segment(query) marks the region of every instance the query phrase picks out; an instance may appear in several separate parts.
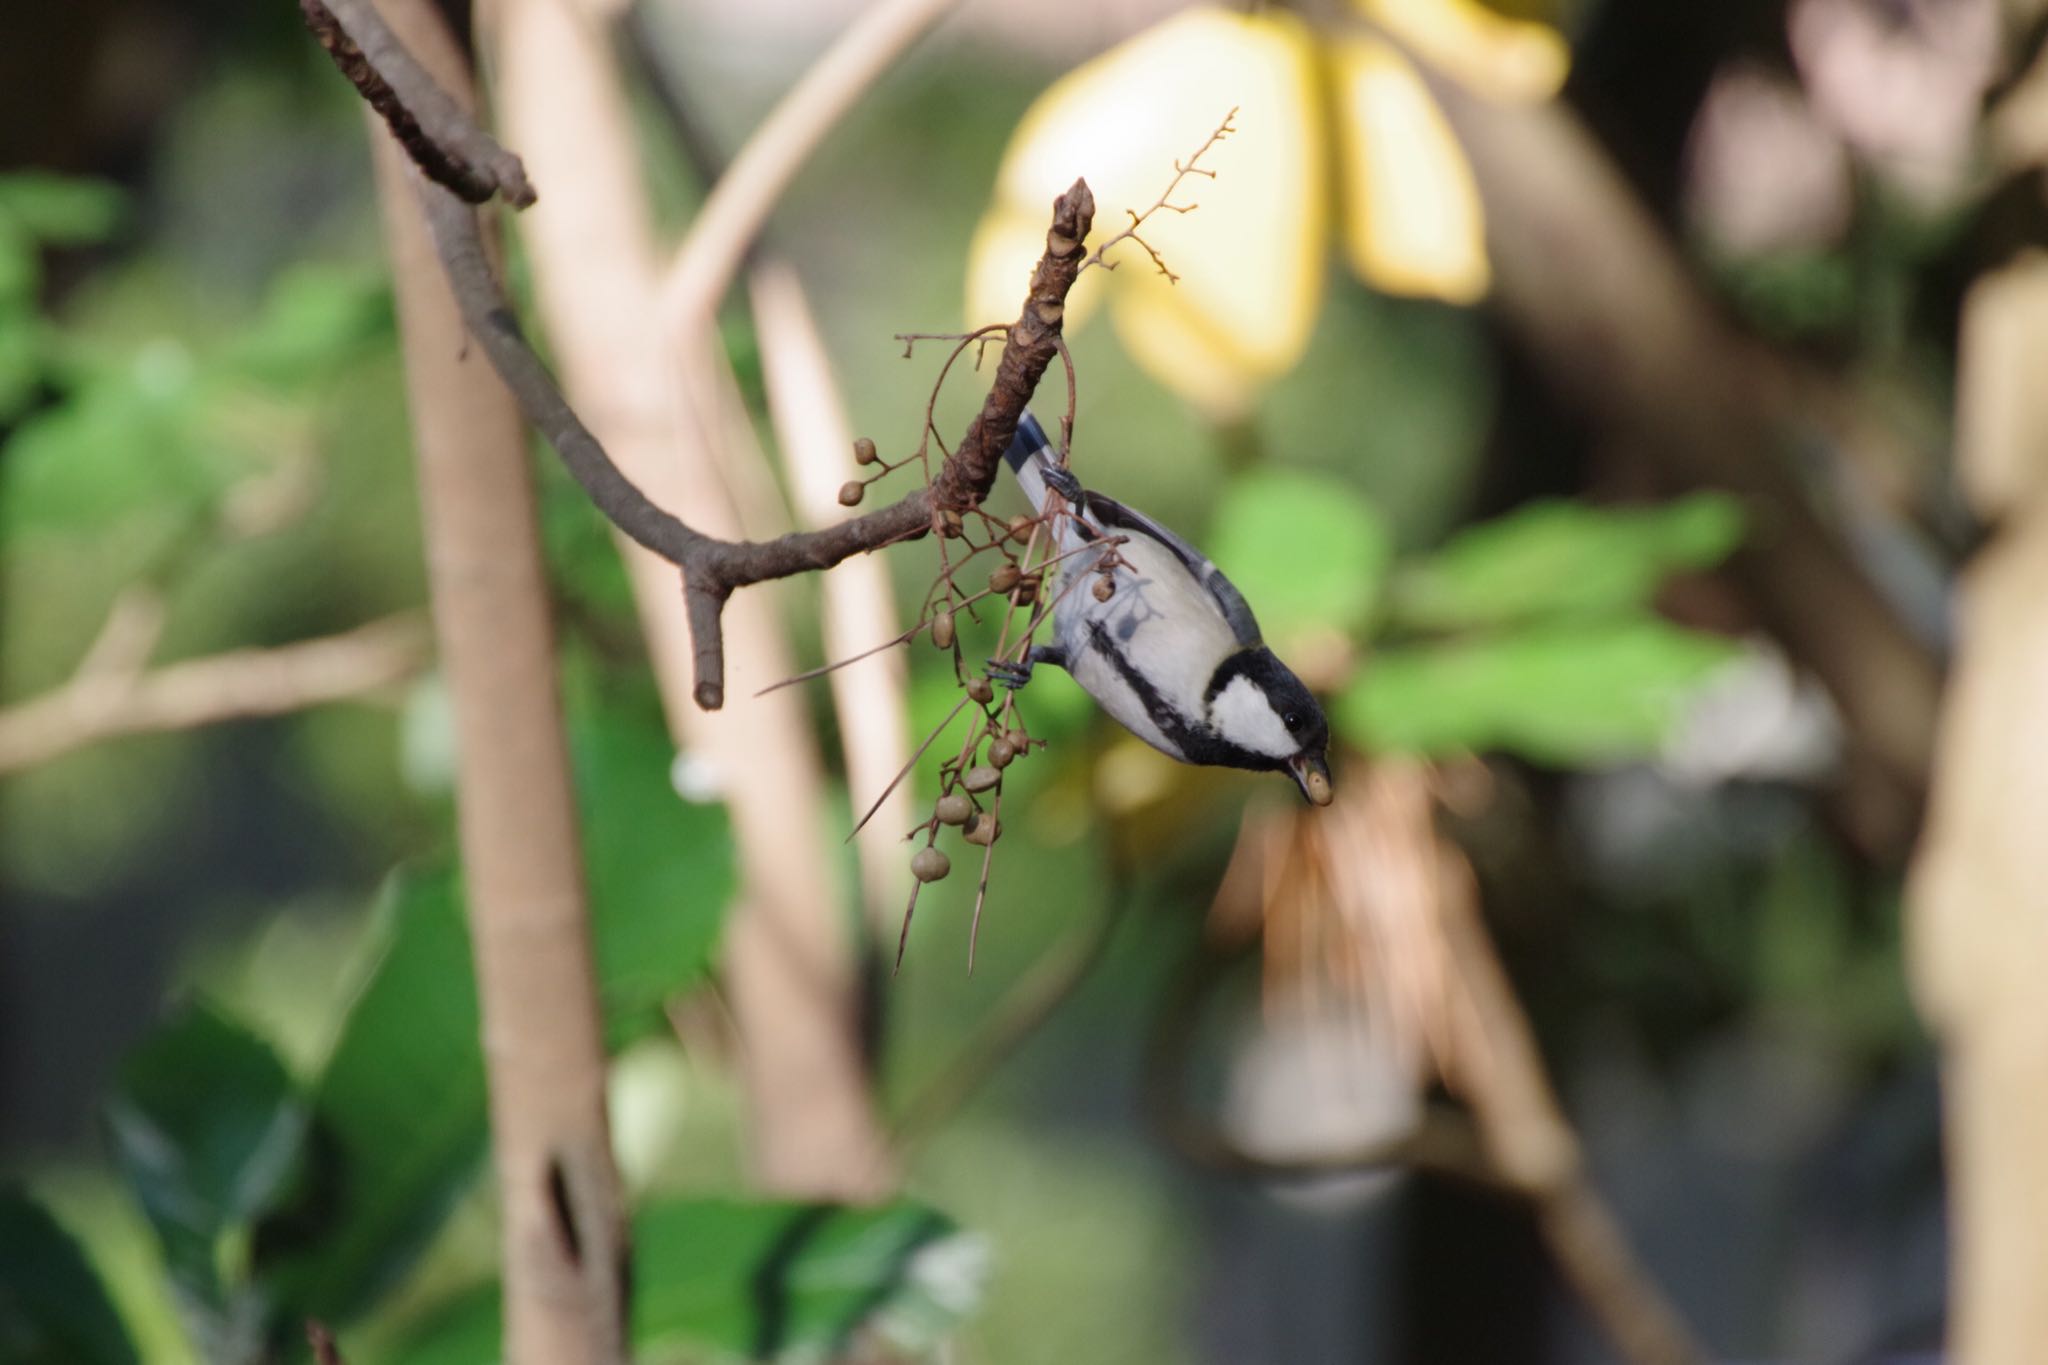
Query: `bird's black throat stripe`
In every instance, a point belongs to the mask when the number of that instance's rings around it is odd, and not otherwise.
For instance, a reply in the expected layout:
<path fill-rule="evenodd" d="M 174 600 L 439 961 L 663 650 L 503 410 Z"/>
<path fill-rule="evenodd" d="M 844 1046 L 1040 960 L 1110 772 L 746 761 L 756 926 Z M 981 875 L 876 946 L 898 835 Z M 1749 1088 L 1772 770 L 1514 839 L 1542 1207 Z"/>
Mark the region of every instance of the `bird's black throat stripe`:
<path fill-rule="evenodd" d="M 1088 622 L 1089 647 L 1106 660 L 1138 698 L 1152 722 L 1189 763 L 1264 771 L 1283 766 L 1275 760 L 1226 741 L 1202 724 L 1190 724 L 1132 664 L 1101 621 Z M 1222 684 L 1212 681 L 1207 694 L 1212 696 L 1228 683 L 1227 677 Z M 1231 660 L 1226 660 L 1217 673 L 1231 667 Z"/>

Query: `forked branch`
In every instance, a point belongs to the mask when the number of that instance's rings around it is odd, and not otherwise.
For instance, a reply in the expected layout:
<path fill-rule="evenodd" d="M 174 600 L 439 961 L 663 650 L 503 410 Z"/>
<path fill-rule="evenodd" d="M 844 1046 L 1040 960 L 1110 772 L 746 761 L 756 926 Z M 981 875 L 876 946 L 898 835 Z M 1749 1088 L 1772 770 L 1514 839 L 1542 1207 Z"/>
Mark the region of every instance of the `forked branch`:
<path fill-rule="evenodd" d="M 401 140 L 429 181 L 419 187 L 436 248 L 469 328 L 530 422 L 541 431 L 594 503 L 624 534 L 682 569 L 697 673 L 694 697 L 703 709 L 718 709 L 724 698 L 721 611 L 735 588 L 829 568 L 854 555 L 925 535 L 938 515 L 977 508 L 994 484 L 1004 452 L 1043 373 L 1059 349 L 1066 297 L 1082 264 L 1083 242 L 1092 226 L 1095 201 L 1085 181 L 1079 180 L 1055 201 L 1046 245 L 1018 320 L 1009 326 L 993 383 L 979 413 L 927 488 L 918 488 L 890 506 L 834 526 L 766 541 L 727 541 L 704 534 L 653 502 L 622 472 L 565 399 L 549 371 L 523 336 L 489 262 L 473 210 L 449 188 L 448 166 L 470 164 L 464 154 L 482 134 L 385 31 L 374 42 L 355 20 L 366 0 L 301 0 L 309 24 L 325 44 L 339 30 L 372 80 L 363 78 L 338 51 L 337 59 L 360 91 L 401 131 Z"/>

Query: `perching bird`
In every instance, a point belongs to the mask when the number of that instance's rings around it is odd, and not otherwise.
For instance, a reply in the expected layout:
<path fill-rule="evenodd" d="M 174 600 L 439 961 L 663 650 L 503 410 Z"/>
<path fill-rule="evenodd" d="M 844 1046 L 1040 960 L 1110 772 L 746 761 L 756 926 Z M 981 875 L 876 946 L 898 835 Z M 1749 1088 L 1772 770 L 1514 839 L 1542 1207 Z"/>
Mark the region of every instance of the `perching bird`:
<path fill-rule="evenodd" d="M 1049 493 L 1058 493 L 1078 515 L 1056 515 L 1052 521 L 1063 575 L 1090 576 L 1111 553 L 1113 590 L 1101 600 L 1079 583 L 1061 584 L 1054 622 L 1055 643 L 1035 645 L 1022 663 L 990 662 L 990 676 L 1013 687 L 1023 685 L 1039 662 L 1062 666 L 1114 718 L 1153 747 L 1181 762 L 1290 773 L 1309 802 L 1327 806 L 1332 796 L 1326 758 L 1328 728 L 1322 709 L 1304 684 L 1265 646 L 1250 606 L 1216 566 L 1185 540 L 1150 518 L 1081 485 L 1061 467 L 1041 425 L 1027 412 L 1005 456 L 1035 510 L 1044 513 Z"/>

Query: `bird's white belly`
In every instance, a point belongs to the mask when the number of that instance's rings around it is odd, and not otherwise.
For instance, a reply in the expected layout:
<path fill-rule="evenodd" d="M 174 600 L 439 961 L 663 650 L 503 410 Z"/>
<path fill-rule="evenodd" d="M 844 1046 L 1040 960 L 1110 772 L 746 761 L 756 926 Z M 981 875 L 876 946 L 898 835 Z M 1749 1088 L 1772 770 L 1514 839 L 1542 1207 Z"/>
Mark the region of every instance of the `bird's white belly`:
<path fill-rule="evenodd" d="M 1114 662 L 1092 646 L 1096 626 L 1181 717 L 1198 726 L 1204 713 L 1204 690 L 1216 665 L 1239 646 L 1214 599 L 1167 550 L 1151 542 L 1133 540 L 1116 548 L 1128 566 L 1115 569 L 1116 590 L 1106 603 L 1094 600 L 1091 583 L 1076 582 L 1061 600 L 1055 627 L 1072 676 L 1111 716 L 1144 741 L 1176 758 L 1184 757 L 1152 718 L 1143 699 Z M 1081 553 L 1069 562 L 1075 575 L 1091 574 L 1096 556 Z"/>

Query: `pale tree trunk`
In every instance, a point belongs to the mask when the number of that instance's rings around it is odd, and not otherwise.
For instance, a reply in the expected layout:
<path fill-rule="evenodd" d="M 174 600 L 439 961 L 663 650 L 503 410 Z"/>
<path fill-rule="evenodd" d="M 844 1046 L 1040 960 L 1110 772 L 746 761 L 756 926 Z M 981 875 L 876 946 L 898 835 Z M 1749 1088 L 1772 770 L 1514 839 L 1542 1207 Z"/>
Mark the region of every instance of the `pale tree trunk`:
<path fill-rule="evenodd" d="M 419 473 L 433 615 L 457 726 L 459 834 L 480 999 L 495 1167 L 502 1214 L 506 1360 L 515 1365 L 603 1365 L 624 1360 L 625 1229 L 605 1110 L 605 1065 L 581 861 L 523 423 L 480 347 L 471 345 L 427 232 L 410 164 L 380 123 L 373 124 L 377 175 L 394 272 Z M 472 99 L 465 61 L 431 0 L 383 0 L 381 7 L 406 47 L 465 105 Z"/>
<path fill-rule="evenodd" d="M 1961 589 L 1960 648 L 1943 714 L 1929 814 L 1910 880 L 1908 955 L 1918 1004 L 1942 1044 L 1952 1231 L 1951 1358 L 1969 1365 L 2022 1365 L 2048 1353 L 2048 1007 L 2042 977 L 2048 965 L 2048 391 L 2040 382 L 2041 357 L 2048 354 L 2048 258 L 2037 254 L 1977 282 L 1965 305 L 1959 391 L 1957 460 L 1966 491 L 1981 515 L 2000 522 L 1994 541 L 1970 566 Z"/>
<path fill-rule="evenodd" d="M 723 973 L 740 1035 L 753 1177 L 764 1189 L 814 1197 L 871 1198 L 888 1191 L 893 1177 L 860 1050 L 851 929 L 830 865 L 820 758 L 799 693 L 751 694 L 795 670 L 780 621 L 782 595 L 771 585 L 755 586 L 726 618 L 727 707 L 711 714 L 693 702 L 692 654 L 679 575 L 672 564 L 621 540 L 672 733 L 714 769 L 732 817 L 741 870 L 741 897 L 727 931 Z M 524 159 L 541 197 L 520 219 L 534 266 L 539 307 L 570 398 L 619 466 L 650 498 L 711 535 L 775 533 L 780 527 L 742 524 L 749 486 L 769 480 L 740 418 L 721 402 L 715 411 L 681 412 L 676 362 L 657 314 L 660 278 L 641 166 L 611 47 L 611 5 L 581 0 L 495 0 L 489 12 L 506 140 Z"/>

